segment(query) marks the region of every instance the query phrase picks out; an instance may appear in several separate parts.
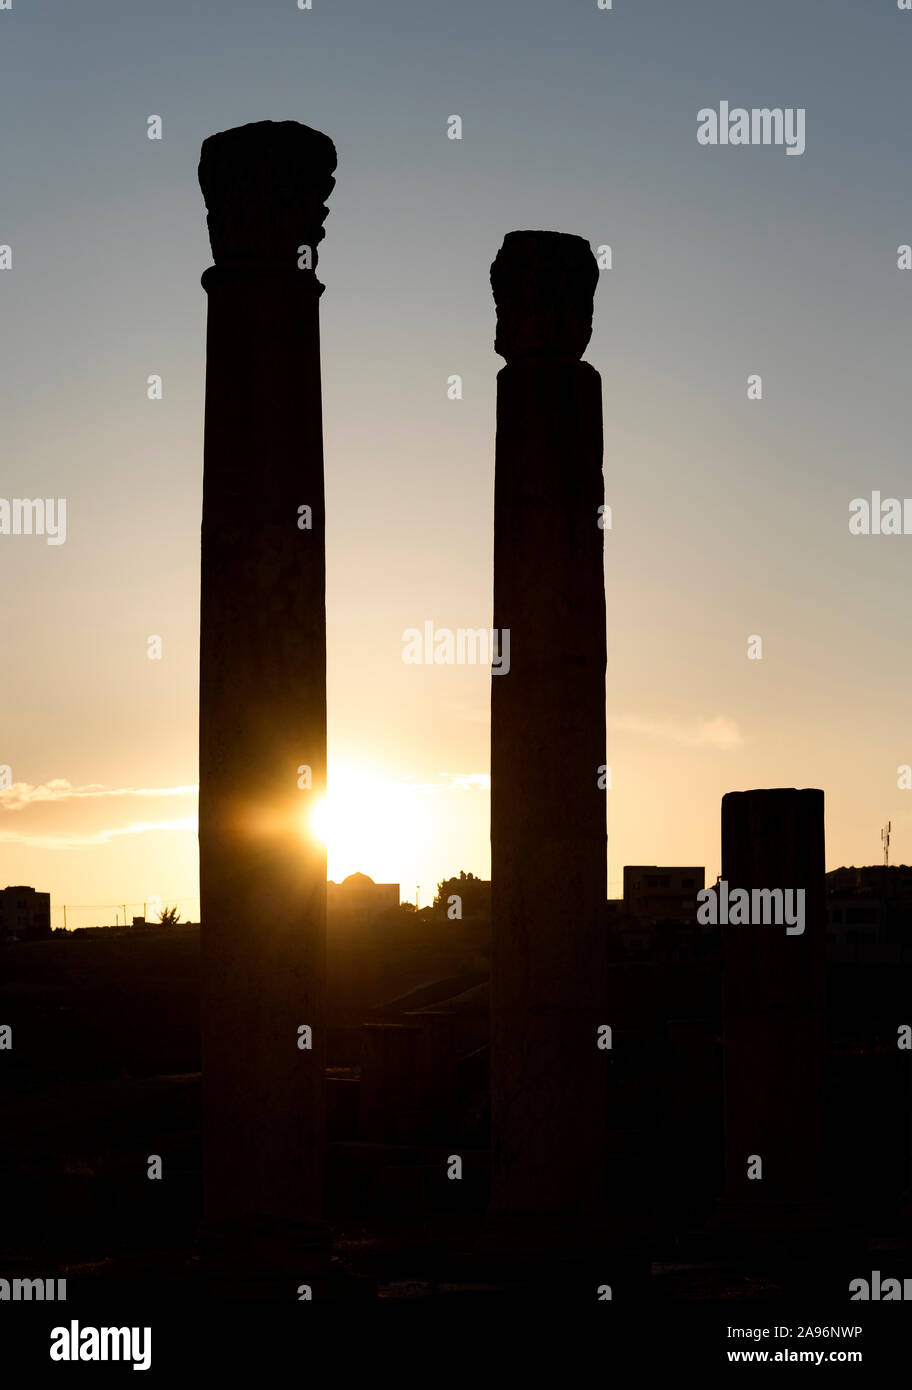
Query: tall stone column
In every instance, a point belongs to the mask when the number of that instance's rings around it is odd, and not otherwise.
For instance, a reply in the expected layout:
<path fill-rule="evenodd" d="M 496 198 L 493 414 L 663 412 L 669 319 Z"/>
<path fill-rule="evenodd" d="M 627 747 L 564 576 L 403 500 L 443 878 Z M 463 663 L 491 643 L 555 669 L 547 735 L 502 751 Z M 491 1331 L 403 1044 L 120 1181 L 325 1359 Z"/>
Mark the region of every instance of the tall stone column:
<path fill-rule="evenodd" d="M 326 851 L 311 831 L 308 818 L 325 789 L 326 727 L 325 536 L 318 303 L 323 288 L 313 273 L 337 156 L 328 136 L 291 121 L 255 123 L 214 135 L 203 142 L 199 170 L 215 264 L 202 277 L 208 304 L 201 596 L 199 837 L 201 898 L 203 1110 L 205 1229 L 214 1249 L 254 1251 L 260 1273 L 273 1247 L 322 1243 Z"/>
<path fill-rule="evenodd" d="M 508 233 L 490 271 L 497 312 L 496 350 L 507 362 L 498 375 L 494 539 L 494 627 L 509 632 L 509 673 L 492 674 L 491 822 L 493 951 L 491 995 L 493 1173 L 488 1245 L 502 1232 L 507 1246 L 585 1245 L 591 1240 L 603 1205 L 606 1055 L 597 1045 L 603 1010 L 606 883 L 606 793 L 598 785 L 605 758 L 606 609 L 599 507 L 603 504 L 601 380 L 596 370 L 579 360 L 590 338 L 597 265 L 586 240 L 559 232 Z"/>
<path fill-rule="evenodd" d="M 826 1050 L 825 977 L 826 912 L 825 895 L 824 796 L 820 789 L 774 789 L 728 793 L 722 799 L 722 876 L 730 896 L 735 889 L 804 889 L 804 932 L 788 935 L 784 925 L 721 925 L 723 949 L 723 1061 L 725 1152 L 725 1196 L 720 1213 L 734 1225 L 798 1227 L 815 1224 L 814 1211 L 823 1219 L 826 1172 L 824 1127 Z M 762 1168 L 750 1159 L 760 1157 Z"/>

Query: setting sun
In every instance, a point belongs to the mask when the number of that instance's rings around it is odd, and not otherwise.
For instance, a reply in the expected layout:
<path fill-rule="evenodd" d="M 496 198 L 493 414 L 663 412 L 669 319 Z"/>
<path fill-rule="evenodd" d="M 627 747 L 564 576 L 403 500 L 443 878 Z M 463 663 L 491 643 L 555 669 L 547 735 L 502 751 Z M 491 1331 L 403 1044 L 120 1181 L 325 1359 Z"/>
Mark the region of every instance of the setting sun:
<path fill-rule="evenodd" d="M 309 830 L 327 846 L 327 874 L 329 879 L 338 881 L 355 872 L 363 872 L 380 881 L 389 881 L 405 876 L 406 870 L 404 850 L 411 850 L 419 825 L 419 794 L 416 788 L 387 780 L 378 774 L 344 766 L 330 769 L 327 794 L 317 804 L 310 816 Z"/>

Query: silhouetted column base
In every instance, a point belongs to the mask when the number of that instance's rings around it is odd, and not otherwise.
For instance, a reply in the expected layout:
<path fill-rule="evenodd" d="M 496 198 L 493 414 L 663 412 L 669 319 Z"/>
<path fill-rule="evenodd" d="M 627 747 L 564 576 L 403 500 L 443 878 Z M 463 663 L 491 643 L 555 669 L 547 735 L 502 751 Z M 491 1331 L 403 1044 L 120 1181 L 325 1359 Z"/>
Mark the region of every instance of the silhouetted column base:
<path fill-rule="evenodd" d="M 230 1296 L 239 1296 L 239 1289 L 261 1290 L 265 1298 L 271 1289 L 281 1296 L 282 1287 L 327 1280 L 331 1274 L 331 1231 L 327 1224 L 319 1221 L 305 1222 L 250 1218 L 231 1222 L 204 1221 L 198 1229 L 196 1270 L 213 1293 L 221 1291 Z M 294 1290 L 288 1296 L 296 1297 Z"/>
<path fill-rule="evenodd" d="M 762 1235 L 776 1233 L 782 1235 L 819 1232 L 833 1223 L 834 1210 L 831 1202 L 806 1200 L 789 1202 L 772 1199 L 755 1202 L 722 1197 L 717 1201 L 715 1212 L 709 1223 L 709 1229 L 723 1229 L 742 1232 L 756 1232 Z"/>
<path fill-rule="evenodd" d="M 618 1240 L 617 1232 L 606 1225 L 563 1231 L 541 1220 L 532 1222 L 495 1216 L 488 1218 L 472 1255 L 465 1258 L 465 1277 L 498 1289 L 507 1298 L 512 1292 L 530 1302 L 538 1295 L 546 1302 L 567 1300 L 576 1304 L 596 1302 L 603 1296 L 598 1290 L 610 1289 L 610 1300 L 642 1304 L 649 1295 L 650 1258 L 641 1241 Z"/>
<path fill-rule="evenodd" d="M 607 1220 L 596 1222 L 581 1218 L 574 1220 L 555 1215 L 550 1216 L 539 1213 L 514 1213 L 491 1211 L 486 1218 L 483 1230 L 476 1243 L 476 1250 L 492 1253 L 512 1254 L 562 1252 L 571 1255 L 607 1250 L 616 1244 L 616 1238 Z"/>

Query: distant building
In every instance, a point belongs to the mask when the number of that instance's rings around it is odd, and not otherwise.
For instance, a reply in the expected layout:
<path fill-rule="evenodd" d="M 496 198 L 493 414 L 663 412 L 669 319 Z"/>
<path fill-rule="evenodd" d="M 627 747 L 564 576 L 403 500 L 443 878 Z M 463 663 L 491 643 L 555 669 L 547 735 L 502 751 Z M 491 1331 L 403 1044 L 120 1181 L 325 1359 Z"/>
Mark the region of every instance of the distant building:
<path fill-rule="evenodd" d="M 132 918 L 132 927 L 135 929 L 145 928 L 146 924 L 146 919 L 144 915 L 139 916 L 135 915 Z"/>
<path fill-rule="evenodd" d="M 622 899 L 607 899 L 605 920 L 609 930 L 609 944 L 614 958 L 658 962 L 705 961 L 718 947 L 718 929 L 696 923 L 697 895 L 705 886 L 705 868 L 701 866 L 684 867 L 675 866 L 642 865 L 623 867 L 624 895 Z"/>
<path fill-rule="evenodd" d="M 900 865 L 875 865 L 860 867 L 841 867 L 826 874 L 826 894 L 841 893 L 859 897 L 868 896 L 886 899 L 899 899 L 912 900 L 912 866 Z"/>
<path fill-rule="evenodd" d="M 842 867 L 826 874 L 827 938 L 827 956 L 834 963 L 882 964 L 912 964 L 912 867 L 875 865 L 860 867 Z"/>
<path fill-rule="evenodd" d="M 367 875 L 355 872 L 340 883 L 327 882 L 327 914 L 329 919 L 356 924 L 369 924 L 391 909 L 398 908 L 400 900 L 400 885 L 396 883 L 376 883 Z"/>
<path fill-rule="evenodd" d="M 0 939 L 24 941 L 42 939 L 51 935 L 50 914 L 50 893 L 38 892 L 29 886 L 9 886 L 0 891 Z"/>
<path fill-rule="evenodd" d="M 624 896 L 623 909 L 626 914 L 642 919 L 691 921 L 695 919 L 697 908 L 697 893 L 704 888 L 705 867 L 624 866 L 623 873 Z"/>

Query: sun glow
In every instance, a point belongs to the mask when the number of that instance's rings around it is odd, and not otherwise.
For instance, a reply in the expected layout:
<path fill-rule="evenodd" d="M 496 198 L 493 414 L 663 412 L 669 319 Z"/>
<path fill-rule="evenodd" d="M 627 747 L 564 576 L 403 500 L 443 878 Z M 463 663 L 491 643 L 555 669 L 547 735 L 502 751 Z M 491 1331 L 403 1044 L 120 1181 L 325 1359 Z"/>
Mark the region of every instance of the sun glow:
<path fill-rule="evenodd" d="M 345 765 L 329 766 L 326 796 L 319 801 L 311 813 L 308 829 L 327 847 L 327 876 L 336 882 L 355 872 L 364 872 L 379 882 L 401 881 L 413 856 L 420 827 L 420 798 L 415 789 L 406 784 L 393 782 L 376 773 Z"/>

